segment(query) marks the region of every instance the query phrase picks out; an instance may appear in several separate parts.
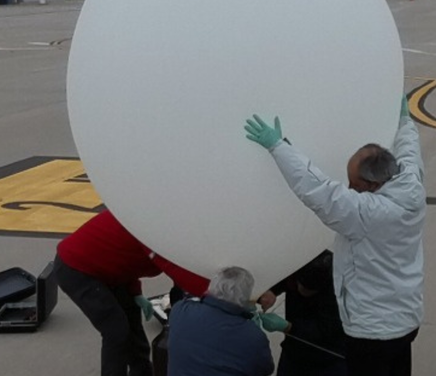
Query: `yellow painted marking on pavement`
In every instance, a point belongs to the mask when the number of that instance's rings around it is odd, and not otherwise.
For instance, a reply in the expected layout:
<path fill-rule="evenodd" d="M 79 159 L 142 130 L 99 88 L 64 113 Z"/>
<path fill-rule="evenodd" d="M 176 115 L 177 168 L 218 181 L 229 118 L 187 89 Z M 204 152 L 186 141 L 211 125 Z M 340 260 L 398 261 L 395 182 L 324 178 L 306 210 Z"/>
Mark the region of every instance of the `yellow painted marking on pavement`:
<path fill-rule="evenodd" d="M 427 97 L 436 87 L 436 80 L 432 80 L 434 81 L 429 81 L 420 87 L 413 91 L 409 97 L 409 106 L 411 115 L 418 121 L 423 124 L 432 127 L 436 127 L 436 118 L 425 109 L 424 105 Z"/>
<path fill-rule="evenodd" d="M 69 159 L 53 159 L 28 169 L 0 178 L 0 231 L 4 233 L 9 231 L 20 232 L 64 234 L 72 232 L 98 212 L 96 208 L 102 205 L 102 201 L 88 180 L 83 178 L 85 172 L 81 160 Z"/>

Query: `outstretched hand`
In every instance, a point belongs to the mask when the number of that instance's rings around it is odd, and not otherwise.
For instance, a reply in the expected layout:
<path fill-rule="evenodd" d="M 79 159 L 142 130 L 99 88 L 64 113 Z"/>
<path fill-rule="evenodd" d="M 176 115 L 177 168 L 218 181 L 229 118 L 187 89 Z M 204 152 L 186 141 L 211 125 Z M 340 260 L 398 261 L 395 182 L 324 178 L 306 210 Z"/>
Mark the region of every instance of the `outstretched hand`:
<path fill-rule="evenodd" d="M 265 148 L 269 149 L 277 144 L 282 138 L 282 134 L 280 122 L 279 118 L 275 116 L 274 123 L 274 129 L 268 125 L 257 115 L 253 115 L 254 121 L 250 119 L 246 120 L 247 124 L 244 128 L 248 133 L 246 136 L 248 139 L 259 144 Z"/>
<path fill-rule="evenodd" d="M 265 312 L 270 308 L 276 303 L 276 295 L 270 290 L 269 290 L 262 294 L 258 300 L 258 301 L 262 308 L 263 312 Z"/>
<path fill-rule="evenodd" d="M 153 314 L 153 306 L 151 302 L 148 299 L 141 295 L 139 295 L 134 297 L 135 302 L 141 309 L 142 310 L 145 317 L 146 321 L 148 321 L 152 318 Z"/>
<path fill-rule="evenodd" d="M 259 316 L 261 320 L 262 324 L 262 326 L 266 331 L 271 332 L 281 332 L 288 333 L 291 328 L 291 323 L 274 313 L 260 313 Z"/>

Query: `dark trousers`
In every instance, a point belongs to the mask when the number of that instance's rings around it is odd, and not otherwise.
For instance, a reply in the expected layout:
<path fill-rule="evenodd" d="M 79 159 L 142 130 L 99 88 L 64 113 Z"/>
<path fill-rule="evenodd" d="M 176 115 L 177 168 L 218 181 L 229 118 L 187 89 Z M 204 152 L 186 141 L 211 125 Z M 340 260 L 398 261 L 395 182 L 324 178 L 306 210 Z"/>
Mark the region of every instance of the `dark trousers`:
<path fill-rule="evenodd" d="M 344 359 L 336 359 L 332 358 L 332 360 L 328 362 L 316 363 L 318 362 L 297 360 L 294 354 L 290 354 L 286 351 L 282 351 L 277 370 L 277 376 L 347 376 L 346 363 Z M 371 374 L 366 376 L 372 376 Z"/>
<path fill-rule="evenodd" d="M 110 288 L 99 280 L 69 267 L 56 256 L 54 264 L 55 273 L 60 287 L 82 311 L 100 333 L 102 338 L 101 359 L 101 376 L 152 376 L 152 368 L 150 360 L 150 346 L 142 325 L 141 309 L 135 304 L 134 297 L 130 295 L 125 286 L 119 286 L 115 288 Z"/>
<path fill-rule="evenodd" d="M 349 376 L 411 376 L 411 344 L 417 335 L 419 329 L 417 329 L 405 336 L 397 339 L 389 340 L 372 340 L 355 338 L 347 336 L 346 341 L 346 354 Z"/>

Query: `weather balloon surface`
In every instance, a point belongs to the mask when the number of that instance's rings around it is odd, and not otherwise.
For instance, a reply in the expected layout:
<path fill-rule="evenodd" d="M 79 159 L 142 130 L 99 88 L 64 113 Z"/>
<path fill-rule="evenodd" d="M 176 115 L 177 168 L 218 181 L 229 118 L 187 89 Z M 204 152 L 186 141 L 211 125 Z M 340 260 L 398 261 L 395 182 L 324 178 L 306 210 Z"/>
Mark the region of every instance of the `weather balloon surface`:
<path fill-rule="evenodd" d="M 245 138 L 244 121 L 255 113 L 271 122 L 275 115 L 280 116 L 284 135 L 311 158 L 314 163 L 333 178 L 346 182 L 346 162 L 356 149 L 369 141 L 390 147 L 397 125 L 403 86 L 403 62 L 398 32 L 386 3 L 379 0 L 208 0 L 87 0 L 84 5 L 74 35 L 68 69 L 67 89 L 70 120 L 78 151 L 92 182 L 108 207 L 137 238 L 161 255 L 208 278 L 221 266 L 237 265 L 250 269 L 256 278 L 255 295 L 262 292 L 303 265 L 331 244 L 333 234 L 299 201 L 288 187 L 268 152 Z"/>

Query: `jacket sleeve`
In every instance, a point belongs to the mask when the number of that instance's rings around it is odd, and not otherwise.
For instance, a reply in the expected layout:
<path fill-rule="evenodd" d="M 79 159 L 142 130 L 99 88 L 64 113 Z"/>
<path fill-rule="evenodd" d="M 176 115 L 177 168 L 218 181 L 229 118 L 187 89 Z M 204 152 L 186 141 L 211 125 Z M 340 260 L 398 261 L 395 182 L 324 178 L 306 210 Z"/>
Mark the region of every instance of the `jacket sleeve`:
<path fill-rule="evenodd" d="M 349 239 L 359 239 L 363 237 L 366 232 L 365 216 L 362 215 L 360 202 L 363 195 L 360 195 L 339 182 L 331 180 L 316 167 L 311 162 L 307 157 L 302 154 L 293 146 L 281 141 L 273 148 L 270 151 L 287 183 L 291 189 L 296 195 L 308 208 L 312 210 L 327 227 Z"/>
<path fill-rule="evenodd" d="M 293 273 L 269 289 L 271 291 L 277 296 L 287 291 L 291 288 L 295 288 L 293 287 L 296 286 L 296 280 L 295 273 Z"/>
<path fill-rule="evenodd" d="M 424 171 L 424 167 L 421 155 L 419 136 L 418 131 L 412 119 L 408 116 L 403 116 L 400 120 L 399 127 L 396 134 L 393 145 L 393 154 L 399 164 L 403 164 L 412 169 L 420 182 L 423 182 Z"/>
<path fill-rule="evenodd" d="M 142 284 L 140 279 L 136 279 L 129 283 L 128 288 L 131 294 L 135 296 L 143 294 L 142 293 Z M 148 267 L 145 273 L 144 274 L 145 277 L 150 278 L 160 275 L 162 271 L 159 267 L 150 260 Z"/>
<path fill-rule="evenodd" d="M 150 258 L 154 265 L 164 272 L 167 276 L 173 280 L 173 282 L 183 290 L 194 296 L 201 297 L 207 291 L 209 284 L 209 280 L 185 269 L 180 267 L 148 249 L 149 248 L 144 247 L 144 250 Z"/>
<path fill-rule="evenodd" d="M 142 287 L 141 282 L 138 278 L 130 283 L 129 284 L 127 288 L 128 288 L 129 293 L 133 296 L 143 295 L 142 294 Z"/>

